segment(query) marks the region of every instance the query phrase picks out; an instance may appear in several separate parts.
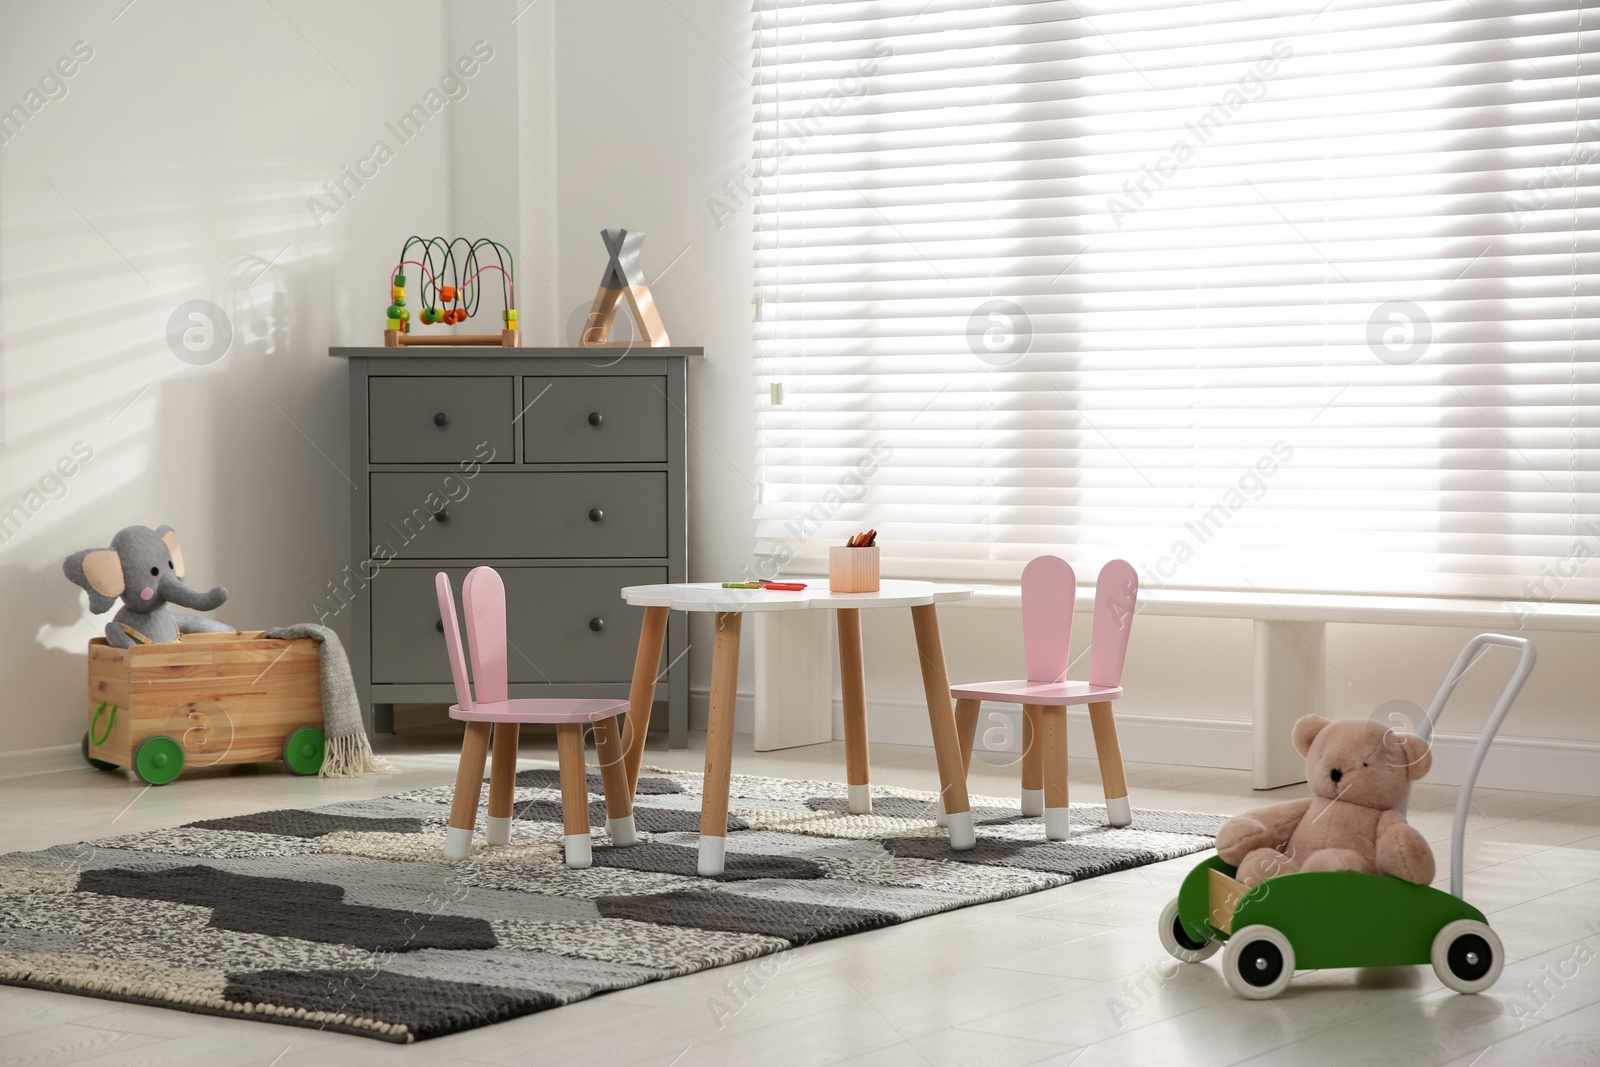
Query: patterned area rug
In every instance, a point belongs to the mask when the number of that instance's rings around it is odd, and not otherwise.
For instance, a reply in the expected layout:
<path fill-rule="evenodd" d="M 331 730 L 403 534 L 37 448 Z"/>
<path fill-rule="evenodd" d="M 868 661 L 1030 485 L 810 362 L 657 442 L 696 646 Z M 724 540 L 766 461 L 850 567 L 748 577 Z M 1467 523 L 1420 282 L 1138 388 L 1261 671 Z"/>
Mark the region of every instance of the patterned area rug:
<path fill-rule="evenodd" d="M 1137 810 L 1132 828 L 1110 829 L 1102 806 L 1075 805 L 1072 840 L 1045 843 L 1041 819 L 1020 817 L 1015 800 L 973 797 L 979 840 L 973 851 L 953 854 L 932 818 L 933 794 L 875 786 L 873 815 L 849 815 L 843 785 L 734 775 L 725 874 L 712 880 L 695 875 L 701 774 L 649 769 L 640 779 L 636 813 L 641 842 L 632 848 L 609 847 L 598 775 L 589 776 L 595 866 L 571 872 L 561 863 L 560 793 L 555 769 L 520 771 L 511 845 L 491 849 L 480 841 L 468 862 L 445 863 L 442 842 L 452 789 L 435 788 L 317 808 L 278 810 L 0 857 L 0 982 L 408 1042 L 465 1030 L 619 989 L 1205 850 L 1224 816 Z"/>

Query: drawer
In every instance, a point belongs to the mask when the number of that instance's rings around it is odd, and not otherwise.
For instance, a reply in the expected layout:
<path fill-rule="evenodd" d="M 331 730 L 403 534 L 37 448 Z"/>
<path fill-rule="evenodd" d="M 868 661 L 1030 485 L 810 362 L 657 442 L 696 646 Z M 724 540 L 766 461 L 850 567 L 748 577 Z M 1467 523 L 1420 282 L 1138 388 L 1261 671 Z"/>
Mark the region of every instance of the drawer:
<path fill-rule="evenodd" d="M 531 404 L 522 418 L 525 463 L 621 462 L 665 462 L 667 458 L 667 413 L 666 378 L 658 376 L 562 376 L 554 377 L 527 377 L 523 380 L 525 404 Z"/>
<path fill-rule="evenodd" d="M 644 610 L 624 604 L 618 593 L 628 585 L 666 582 L 665 567 L 598 567 L 552 568 L 510 567 L 500 569 L 507 596 L 508 679 L 513 683 L 627 682 L 631 676 Z M 389 566 L 371 582 L 372 628 L 372 680 L 377 683 L 450 684 L 451 680 L 431 568 Z M 456 590 L 458 617 L 461 621 L 460 585 L 470 567 L 447 568 Z M 594 619 L 602 623 L 598 632 L 590 626 Z"/>
<path fill-rule="evenodd" d="M 514 401 L 512 377 L 456 376 L 376 376 L 369 379 L 369 460 L 374 463 L 456 463 L 473 458 L 479 462 L 514 463 Z M 493 452 L 480 455 L 480 445 L 486 442 Z"/>
<path fill-rule="evenodd" d="M 453 473 L 371 472 L 371 541 L 375 550 L 386 544 L 397 558 L 484 559 L 663 557 L 667 555 L 667 474 L 663 472 L 584 472 L 562 473 L 484 471 L 470 479 Z"/>

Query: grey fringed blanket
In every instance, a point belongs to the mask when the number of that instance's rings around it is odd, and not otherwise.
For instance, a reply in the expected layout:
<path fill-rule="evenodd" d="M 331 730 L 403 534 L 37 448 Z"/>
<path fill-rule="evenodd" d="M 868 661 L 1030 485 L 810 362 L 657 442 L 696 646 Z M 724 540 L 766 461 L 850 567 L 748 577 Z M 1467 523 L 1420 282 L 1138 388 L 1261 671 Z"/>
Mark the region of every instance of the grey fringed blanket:
<path fill-rule="evenodd" d="M 373 752 L 363 724 L 359 702 L 344 649 L 336 634 L 329 628 L 317 624 L 303 623 L 266 630 L 262 636 L 272 639 L 290 639 L 311 638 L 321 643 L 320 672 L 325 741 L 325 756 L 320 772 L 321 777 L 347 777 L 395 773 L 395 769 L 387 760 Z"/>

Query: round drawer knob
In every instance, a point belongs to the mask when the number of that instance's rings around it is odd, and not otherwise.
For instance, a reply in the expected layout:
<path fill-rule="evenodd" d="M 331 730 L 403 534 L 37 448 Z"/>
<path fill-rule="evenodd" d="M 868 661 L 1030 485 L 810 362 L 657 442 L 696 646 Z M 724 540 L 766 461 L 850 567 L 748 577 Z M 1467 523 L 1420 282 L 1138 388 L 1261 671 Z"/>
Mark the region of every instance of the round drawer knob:
<path fill-rule="evenodd" d="M 440 633 L 444 633 L 444 626 L 441 618 L 436 621 L 436 631 Z"/>
<path fill-rule="evenodd" d="M 597 617 L 591 619 L 588 625 L 590 630 L 597 633 L 604 629 L 605 624 L 602 618 Z"/>
<path fill-rule="evenodd" d="M 601 413 L 597 412 L 590 412 L 587 418 L 588 424 L 594 427 L 598 427 L 602 425 L 603 421 L 603 417 Z"/>
<path fill-rule="evenodd" d="M 602 509 L 598 508 L 594 508 L 589 511 L 588 516 L 591 522 L 596 523 L 602 522 L 604 518 L 604 513 Z"/>
<path fill-rule="evenodd" d="M 443 524 L 449 522 L 450 516 L 447 509 L 442 509 L 432 515 L 436 522 Z"/>
<path fill-rule="evenodd" d="M 436 427 L 443 428 L 447 427 L 449 421 L 445 412 L 438 412 L 433 417 L 433 422 Z"/>

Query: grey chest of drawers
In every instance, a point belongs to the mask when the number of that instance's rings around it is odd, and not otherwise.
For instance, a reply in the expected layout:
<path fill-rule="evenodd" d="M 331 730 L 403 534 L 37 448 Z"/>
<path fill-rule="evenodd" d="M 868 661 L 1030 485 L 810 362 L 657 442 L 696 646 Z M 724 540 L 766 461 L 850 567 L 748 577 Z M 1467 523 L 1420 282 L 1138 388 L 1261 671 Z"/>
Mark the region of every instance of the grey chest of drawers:
<path fill-rule="evenodd" d="M 634 349 L 448 348 L 332 348 L 349 365 L 351 412 L 351 564 L 324 594 L 322 615 L 349 610 L 353 617 L 352 672 L 373 730 L 390 731 L 394 703 L 455 702 L 434 591 L 434 574 L 446 570 L 457 585 L 472 566 L 488 564 L 500 571 L 507 587 L 511 696 L 627 696 L 643 611 L 623 604 L 618 591 L 627 585 L 687 581 L 686 360 L 703 355 L 700 348 Z M 687 746 L 688 710 L 687 632 L 680 614 L 671 619 L 657 701 L 666 700 L 669 745 Z"/>

